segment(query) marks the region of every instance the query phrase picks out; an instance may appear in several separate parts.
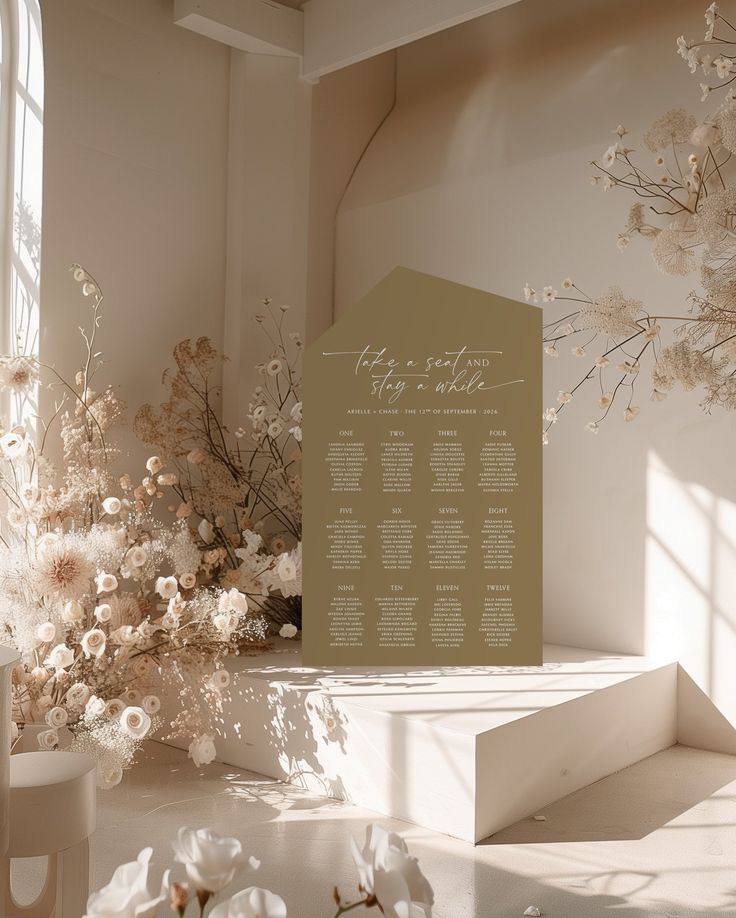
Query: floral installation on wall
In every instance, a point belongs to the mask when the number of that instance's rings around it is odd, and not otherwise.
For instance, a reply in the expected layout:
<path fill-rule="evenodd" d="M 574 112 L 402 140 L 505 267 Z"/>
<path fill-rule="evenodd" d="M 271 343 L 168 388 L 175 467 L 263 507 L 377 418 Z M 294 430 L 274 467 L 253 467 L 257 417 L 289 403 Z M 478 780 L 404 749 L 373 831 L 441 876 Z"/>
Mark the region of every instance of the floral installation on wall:
<path fill-rule="evenodd" d="M 168 397 L 160 406 L 144 405 L 135 416 L 136 435 L 162 455 L 177 475 L 169 487 L 175 499 L 168 507 L 179 519 L 196 522 L 196 536 L 210 578 L 228 588 L 236 588 L 247 595 L 251 607 L 261 610 L 285 638 L 293 638 L 301 628 L 302 561 L 301 530 L 302 485 L 301 472 L 302 417 L 301 370 L 303 343 L 297 332 L 286 333 L 285 322 L 288 306 L 275 307 L 268 298 L 256 318 L 269 343 L 269 359 L 256 367 L 263 380 L 251 396 L 246 425 L 231 433 L 221 421 L 219 409 L 220 388 L 214 381 L 224 359 L 208 338 L 182 341 L 174 351 L 175 371 L 163 374 Z"/>
<path fill-rule="evenodd" d="M 183 882 L 171 881 L 172 870 L 166 870 L 159 886 L 152 890 L 149 877 L 152 848 L 144 848 L 135 861 L 118 867 L 108 885 L 90 896 L 87 906 L 86 918 L 149 918 L 173 912 L 182 918 L 188 911 L 212 918 L 287 918 L 287 904 L 278 894 L 252 885 L 219 902 L 217 898 L 242 869 L 258 870 L 260 863 L 256 858 L 246 855 L 239 839 L 221 836 L 211 829 L 181 828 L 173 845 L 175 861 L 184 867 L 187 879 Z M 434 895 L 431 886 L 400 836 L 374 824 L 368 827 L 362 849 L 351 837 L 351 850 L 359 878 L 356 898 L 345 901 L 336 887 L 332 894 L 335 918 L 359 908 L 372 909 L 388 918 L 431 918 Z"/>
<path fill-rule="evenodd" d="M 5 642 L 19 649 L 23 662 L 13 671 L 13 730 L 42 724 L 37 737 L 40 748 L 54 749 L 66 739 L 67 748 L 92 754 L 98 762 L 98 784 L 104 788 L 118 784 L 145 737 L 158 728 L 166 738 L 184 739 L 197 766 L 215 759 L 213 724 L 230 678 L 223 666 L 224 657 L 243 648 L 263 648 L 270 622 L 232 582 L 219 583 L 206 550 L 182 517 L 164 523 L 159 508 L 167 489 L 178 487 L 178 472 L 153 455 L 139 480 L 112 472 L 121 452 L 114 438 L 125 409 L 111 386 L 96 384 L 102 357 L 96 346 L 104 299 L 98 283 L 78 264 L 71 270 L 90 306 L 89 323 L 81 330 L 85 356 L 73 382 L 32 356 L 0 357 L 0 385 L 6 397 L 20 394 L 48 380 L 55 402 L 51 418 L 36 421 L 37 431 L 21 423 L 0 435 L 0 492 L 6 509 L 0 524 L 0 620 Z M 182 712 L 171 722 L 162 714 L 162 698 L 178 698 Z M 50 447 L 57 435 L 64 472 L 55 469 Z"/>
<path fill-rule="evenodd" d="M 639 199 L 632 204 L 626 225 L 617 237 L 618 249 L 625 250 L 636 236 L 650 244 L 652 259 L 662 273 L 683 276 L 698 272 L 704 293 L 691 292 L 682 315 L 660 314 L 615 286 L 600 294 L 586 292 L 570 278 L 563 279 L 560 292 L 549 284 L 538 291 L 527 283 L 523 292 L 527 301 L 565 302 L 564 315 L 544 325 L 544 353 L 553 359 L 566 349 L 584 364 L 584 371 L 573 385 L 557 394 L 557 404 L 546 409 L 543 419 L 543 444 L 568 403 L 588 393 L 594 410 L 584 428 L 595 435 L 614 409 L 629 423 L 640 415 L 642 394 L 659 403 L 675 390 L 701 390 L 703 410 L 736 407 L 736 185 L 731 172 L 731 159 L 736 151 L 736 27 L 721 14 L 715 2 L 705 12 L 706 30 L 702 42 L 677 38 L 677 49 L 693 74 L 702 73 L 707 81 L 700 84 L 703 103 L 719 96 L 720 105 L 701 119 L 682 108 L 672 109 L 657 119 L 643 136 L 643 150 L 630 147 L 627 130 L 621 125 L 613 132 L 616 139 L 592 165 L 596 171 L 590 180 L 605 191 L 625 191 Z"/>

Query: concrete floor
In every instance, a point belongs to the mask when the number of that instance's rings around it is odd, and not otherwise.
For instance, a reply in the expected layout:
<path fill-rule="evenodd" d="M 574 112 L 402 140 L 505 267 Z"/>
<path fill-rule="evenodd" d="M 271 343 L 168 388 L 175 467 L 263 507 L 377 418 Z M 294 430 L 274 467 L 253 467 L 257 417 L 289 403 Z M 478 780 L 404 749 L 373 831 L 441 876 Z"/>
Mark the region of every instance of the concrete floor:
<path fill-rule="evenodd" d="M 290 918 L 331 918 L 335 911 L 330 892 L 335 884 L 350 899 L 357 883 L 347 844 L 350 833 L 361 839 L 367 822 L 378 821 L 402 833 L 435 889 L 435 918 L 517 918 L 530 905 L 537 905 L 548 918 L 643 918 L 647 916 L 736 916 L 736 757 L 675 746 L 543 809 L 547 821 L 523 820 L 477 847 L 341 803 L 320 798 L 262 777 L 216 765 L 197 771 L 180 751 L 150 742 L 141 761 L 118 788 L 100 794 L 98 824 L 91 848 L 92 887 L 104 885 L 117 864 L 133 858 L 144 844 L 155 846 L 155 863 L 163 868 L 169 856 L 169 843 L 179 825 L 210 826 L 243 839 L 246 851 L 262 860 L 262 868 L 239 885 L 261 885 L 280 893 L 288 904 Z M 14 868 L 15 886 L 24 899 L 39 875 L 38 862 L 18 862 Z"/>

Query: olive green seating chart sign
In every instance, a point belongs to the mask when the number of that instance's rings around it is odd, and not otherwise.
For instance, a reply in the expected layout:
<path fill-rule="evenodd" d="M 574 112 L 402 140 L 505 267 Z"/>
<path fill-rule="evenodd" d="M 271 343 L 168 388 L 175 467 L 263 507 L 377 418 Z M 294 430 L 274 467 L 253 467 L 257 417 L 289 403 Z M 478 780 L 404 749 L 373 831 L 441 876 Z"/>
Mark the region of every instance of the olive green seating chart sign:
<path fill-rule="evenodd" d="M 534 665 L 542 662 L 542 620 L 541 309 L 404 268 L 397 268 L 306 350 L 304 392 L 307 432 L 304 450 L 303 661 L 309 665 Z"/>

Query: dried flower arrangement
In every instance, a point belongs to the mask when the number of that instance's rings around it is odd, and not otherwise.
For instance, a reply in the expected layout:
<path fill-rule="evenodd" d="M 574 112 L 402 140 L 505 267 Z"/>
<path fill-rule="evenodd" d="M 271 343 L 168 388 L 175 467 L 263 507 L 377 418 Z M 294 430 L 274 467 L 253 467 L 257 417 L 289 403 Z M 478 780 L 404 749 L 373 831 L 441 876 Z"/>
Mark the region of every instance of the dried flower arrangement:
<path fill-rule="evenodd" d="M 172 912 L 183 918 L 191 904 L 201 918 L 207 913 L 212 918 L 287 918 L 287 904 L 278 894 L 255 886 L 249 886 L 217 902 L 218 898 L 242 870 L 257 871 L 261 864 L 254 856 L 247 856 L 239 839 L 222 836 L 213 830 L 181 827 L 173 844 L 174 860 L 184 868 L 186 881 L 172 881 L 170 869 L 165 871 L 159 885 L 152 889 L 149 880 L 150 863 L 153 853 L 151 848 L 142 849 L 136 861 L 118 867 L 108 885 L 89 897 L 85 918 L 105 918 L 113 914 L 122 918 L 149 917 Z M 416 858 L 412 857 L 403 838 L 375 824 L 368 826 L 362 848 L 351 838 L 351 851 L 358 875 L 358 896 L 352 901 L 344 902 L 336 886 L 332 892 L 334 918 L 357 909 L 374 909 L 386 918 L 431 918 L 434 893 Z"/>
<path fill-rule="evenodd" d="M 285 330 L 286 305 L 275 309 L 269 299 L 263 301 L 264 311 L 255 317 L 271 345 L 268 360 L 256 367 L 264 381 L 255 389 L 249 407 L 246 426 L 232 432 L 220 421 L 216 372 L 224 359 L 208 338 L 182 341 L 174 351 L 175 371 L 163 374 L 169 397 L 159 406 L 144 405 L 135 416 L 135 430 L 140 439 L 154 448 L 177 474 L 170 488 L 176 500 L 168 507 L 179 519 L 197 522 L 196 536 L 210 580 L 246 593 L 251 607 L 264 613 L 283 637 L 293 638 L 301 627 L 302 559 L 301 536 L 301 448 L 302 436 L 301 361 L 303 344 L 298 333 Z"/>
<path fill-rule="evenodd" d="M 634 421 L 641 412 L 635 396 L 641 373 L 647 363 L 651 382 L 650 399 L 661 403 L 674 388 L 703 390 L 702 408 L 736 408 L 736 182 L 730 174 L 731 159 L 736 150 L 736 29 L 712 2 L 705 12 L 706 32 L 700 43 L 677 38 L 677 49 L 693 73 L 701 71 L 709 82 L 701 83 L 702 101 L 708 101 L 716 90 L 725 90 L 720 106 L 701 121 L 680 107 L 665 113 L 652 124 L 642 140 L 652 162 L 644 163 L 642 154 L 628 146 L 626 129 L 620 125 L 614 132 L 616 139 L 594 165 L 593 184 L 608 190 L 623 189 L 642 199 L 631 206 L 626 227 L 617 237 L 618 248 L 624 251 L 635 235 L 650 241 L 652 258 L 662 273 L 683 276 L 698 270 L 704 293 L 690 292 L 687 315 L 659 314 L 614 286 L 600 296 L 590 296 L 569 278 L 562 281 L 562 294 L 548 285 L 539 292 L 526 283 L 523 291 L 527 300 L 548 302 L 559 300 L 569 304 L 564 315 L 544 326 L 544 351 L 548 357 L 557 357 L 563 345 L 590 364 L 580 379 L 558 395 L 557 404 L 544 412 L 543 443 L 566 405 L 583 389 L 595 388 L 598 412 L 584 427 L 594 434 L 616 405 L 622 407 L 625 421 Z M 663 341 L 665 327 L 672 329 L 667 341 Z"/>
<path fill-rule="evenodd" d="M 70 748 L 91 753 L 98 761 L 98 783 L 105 788 L 118 784 L 145 736 L 156 728 L 190 738 L 189 753 L 198 766 L 215 757 L 211 723 L 229 679 L 222 660 L 243 645 L 263 647 L 269 622 L 232 583 L 224 589 L 211 579 L 212 566 L 183 518 L 164 525 L 156 511 L 167 488 L 177 487 L 178 475 L 154 455 L 148 460 L 146 473 L 136 485 L 129 475 L 115 476 L 111 464 L 120 454 L 113 435 L 125 409 L 111 387 L 94 387 L 101 363 L 96 341 L 102 315 L 103 295 L 97 282 L 78 264 L 72 274 L 91 305 L 88 327 L 82 329 L 84 360 L 72 384 L 33 356 L 16 355 L 0 358 L 0 386 L 5 394 L 27 394 L 47 376 L 56 398 L 53 416 L 34 434 L 28 424 L 18 424 L 0 436 L 0 493 L 6 509 L 0 520 L 0 619 L 5 642 L 16 647 L 23 657 L 13 676 L 13 715 L 17 730 L 33 723 L 46 725 L 37 738 L 42 749 L 58 747 L 62 728 L 71 733 Z M 186 711 L 167 727 L 161 711 L 161 696 L 183 694 Z M 49 435 L 58 427 L 65 471 L 59 475 L 48 456 Z"/>

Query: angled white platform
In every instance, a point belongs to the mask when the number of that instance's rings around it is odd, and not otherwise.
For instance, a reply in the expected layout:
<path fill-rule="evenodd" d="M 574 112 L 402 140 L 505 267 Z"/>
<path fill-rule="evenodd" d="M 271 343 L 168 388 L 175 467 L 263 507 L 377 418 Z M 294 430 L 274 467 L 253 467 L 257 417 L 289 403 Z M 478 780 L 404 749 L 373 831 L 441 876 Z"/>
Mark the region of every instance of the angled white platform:
<path fill-rule="evenodd" d="M 278 653 L 233 660 L 231 690 L 219 729 L 218 757 L 221 761 L 268 775 L 475 843 L 567 794 L 676 743 L 678 664 L 555 646 L 546 646 L 544 666 L 524 668 L 305 669 L 286 641 Z"/>

